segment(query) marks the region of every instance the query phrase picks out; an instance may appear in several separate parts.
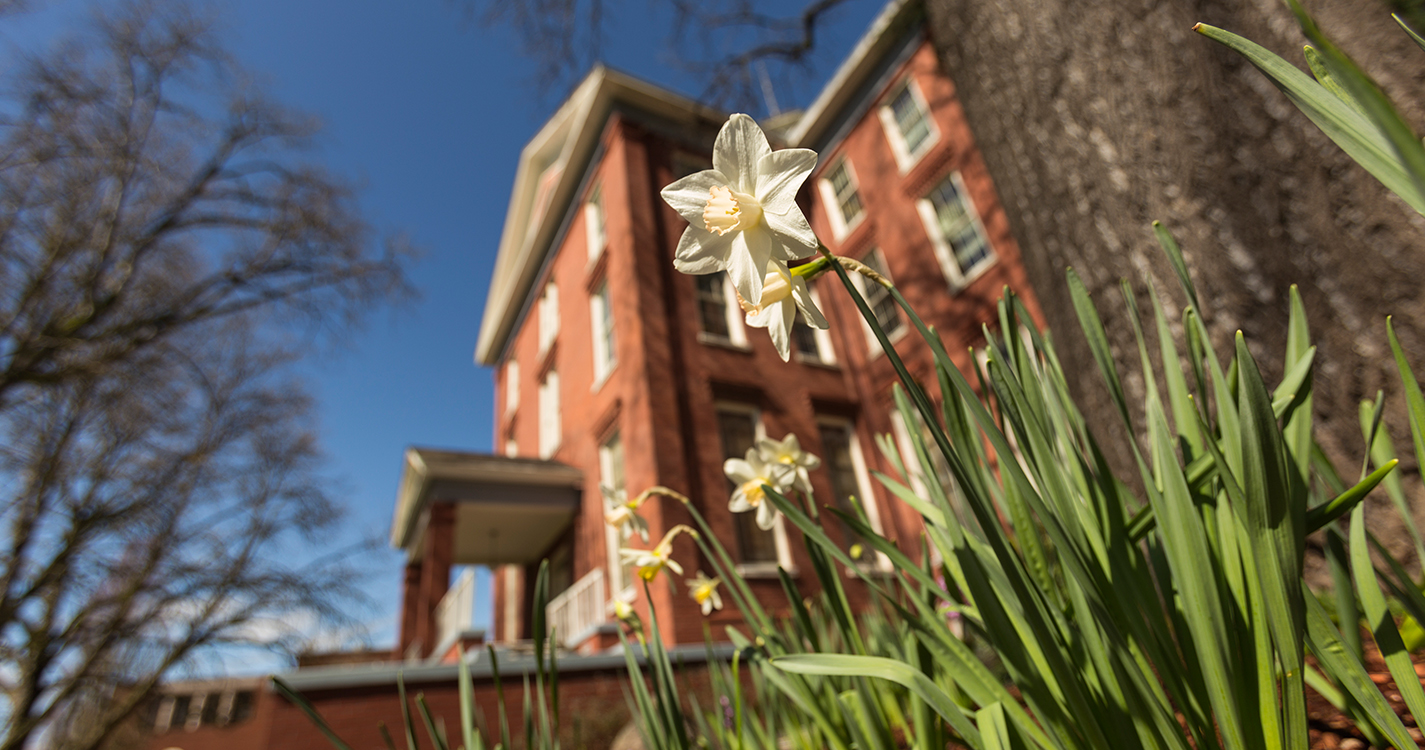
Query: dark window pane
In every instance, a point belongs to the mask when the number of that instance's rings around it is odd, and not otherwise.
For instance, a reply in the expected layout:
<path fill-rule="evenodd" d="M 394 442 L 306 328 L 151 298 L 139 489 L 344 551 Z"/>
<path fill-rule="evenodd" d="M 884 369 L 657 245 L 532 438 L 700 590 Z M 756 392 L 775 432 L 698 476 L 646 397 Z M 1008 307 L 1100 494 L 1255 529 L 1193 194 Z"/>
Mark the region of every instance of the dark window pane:
<path fill-rule="evenodd" d="M 723 273 L 694 276 L 697 292 L 699 313 L 703 332 L 721 338 L 728 338 L 729 334 L 726 299 L 723 289 Z"/>
<path fill-rule="evenodd" d="M 852 432 L 845 425 L 821 424 L 820 431 L 823 454 L 823 464 L 831 481 L 836 506 L 845 512 L 855 515 L 852 496 L 864 504 L 856 474 L 851 451 Z M 863 541 L 845 523 L 839 523 L 844 546 L 848 548 Z"/>
<path fill-rule="evenodd" d="M 774 533 L 770 530 L 763 530 L 755 524 L 756 511 L 733 514 L 741 562 L 777 562 L 777 556 Z M 718 413 L 719 429 L 725 458 L 744 458 L 747 451 L 755 445 L 756 427 L 754 415 L 749 412 L 721 409 Z M 730 478 L 727 483 L 729 496 L 735 488 Z"/>
<path fill-rule="evenodd" d="M 794 350 L 804 357 L 816 361 L 821 361 L 820 351 L 816 337 L 815 330 L 805 323 L 799 317 L 795 320 L 791 333 L 791 339 Z"/>
<path fill-rule="evenodd" d="M 902 322 L 897 304 L 885 288 L 868 280 L 862 285 L 865 290 L 864 295 L 876 318 L 877 322 L 888 336 L 901 329 Z M 890 278 L 883 257 L 879 250 L 873 249 L 861 259 L 862 263 L 883 276 Z"/>
<path fill-rule="evenodd" d="M 254 701 L 254 694 L 250 691 L 239 691 L 234 695 L 232 707 L 230 714 L 229 723 L 234 723 L 246 720 L 252 716 Z"/>

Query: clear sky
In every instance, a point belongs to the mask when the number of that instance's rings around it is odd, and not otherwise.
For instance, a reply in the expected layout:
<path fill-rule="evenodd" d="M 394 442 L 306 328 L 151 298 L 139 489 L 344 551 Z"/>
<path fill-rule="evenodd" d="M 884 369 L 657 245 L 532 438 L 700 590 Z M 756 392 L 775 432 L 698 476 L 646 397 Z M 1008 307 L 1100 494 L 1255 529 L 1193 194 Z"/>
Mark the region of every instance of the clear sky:
<path fill-rule="evenodd" d="M 361 203 L 368 221 L 382 231 L 406 233 L 426 254 L 411 272 L 422 299 L 405 309 L 376 314 L 348 348 L 310 363 L 310 386 L 319 403 L 321 438 L 350 513 L 342 541 L 387 534 L 405 447 L 413 445 L 490 451 L 493 431 L 492 373 L 473 364 L 473 351 L 520 149 L 564 98 L 565 90 L 542 90 L 533 83 L 534 68 L 509 29 L 470 22 L 467 0 L 237 0 L 216 6 L 221 38 L 242 67 L 256 75 L 273 98 L 318 117 L 326 126 L 314 159 L 362 184 Z M 606 63 L 694 97 L 703 87 L 668 64 L 666 6 L 654 0 L 622 0 L 611 5 Z M 883 0 L 848 0 L 818 37 L 818 58 L 797 90 L 776 90 L 782 109 L 806 106 L 883 5 Z M 0 20 L 7 68 L 15 50 L 41 50 L 91 7 L 76 0 L 30 0 L 33 12 Z M 375 571 L 366 587 L 373 606 L 356 614 L 370 624 L 373 645 L 393 645 L 402 559 L 396 551 L 384 550 L 363 566 Z M 478 580 L 476 624 L 488 619 L 488 579 Z M 767 1 L 769 12 L 799 8 L 802 0 Z"/>

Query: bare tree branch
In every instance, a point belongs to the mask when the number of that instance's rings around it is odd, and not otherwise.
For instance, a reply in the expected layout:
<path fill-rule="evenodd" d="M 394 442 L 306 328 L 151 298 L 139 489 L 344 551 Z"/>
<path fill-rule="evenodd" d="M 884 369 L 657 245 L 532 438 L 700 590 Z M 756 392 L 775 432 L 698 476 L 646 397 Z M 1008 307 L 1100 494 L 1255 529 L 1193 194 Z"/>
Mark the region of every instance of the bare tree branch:
<path fill-rule="evenodd" d="M 0 734 L 0 750 L 24 748 L 41 730 L 56 748 L 94 748 L 143 705 L 161 679 L 220 645 L 244 643 L 294 649 L 301 633 L 257 631 L 257 624 L 300 615 L 337 622 L 355 581 L 349 558 L 295 565 L 289 550 L 313 545 L 340 515 L 320 476 L 320 455 L 308 423 L 310 401 L 286 373 L 297 355 L 292 334 L 315 329 L 340 336 L 377 304 L 411 294 L 404 268 L 411 252 L 400 239 L 377 239 L 360 217 L 350 187 L 321 169 L 301 162 L 293 149 L 313 135 L 312 123 L 241 87 L 205 21 L 177 3 L 140 2 L 99 17 L 89 37 L 29 63 L 7 80 L 12 116 L 0 123 L 0 483 L 0 663 L 8 722 Z M 212 93 L 226 91 L 227 107 L 214 109 Z"/>

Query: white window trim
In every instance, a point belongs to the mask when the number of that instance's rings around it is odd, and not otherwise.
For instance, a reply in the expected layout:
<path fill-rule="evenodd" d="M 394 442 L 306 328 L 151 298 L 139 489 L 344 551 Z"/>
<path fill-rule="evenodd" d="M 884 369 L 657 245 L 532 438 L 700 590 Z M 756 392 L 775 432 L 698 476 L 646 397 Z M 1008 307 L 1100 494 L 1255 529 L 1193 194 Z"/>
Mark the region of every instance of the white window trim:
<path fill-rule="evenodd" d="M 599 259 L 607 245 L 607 213 L 605 209 L 602 194 L 602 185 L 594 187 L 583 207 L 588 255 L 588 261 L 591 265 Z"/>
<path fill-rule="evenodd" d="M 504 377 L 505 397 L 505 412 L 506 416 L 513 413 L 518 409 L 520 397 L 520 369 L 518 360 L 511 359 L 506 363 Z"/>
<path fill-rule="evenodd" d="M 863 199 L 861 212 L 848 223 L 842 212 L 840 202 L 836 196 L 834 187 L 829 178 L 837 169 L 845 168 L 853 191 L 859 194 L 859 183 L 849 157 L 843 156 L 829 169 L 823 171 L 823 176 L 818 179 L 817 186 L 832 226 L 833 236 L 838 241 L 845 237 L 864 220 L 867 213 Z"/>
<path fill-rule="evenodd" d="M 880 345 L 870 324 L 860 313 L 858 308 L 857 314 L 867 343 L 868 359 L 873 360 L 885 352 Z M 868 296 L 869 284 L 874 283 L 858 273 L 849 275 L 864 299 Z M 893 347 L 909 332 L 909 323 L 903 320 L 901 327 L 887 336 L 888 340 Z M 883 262 L 881 267 L 885 268 L 884 255 L 878 248 L 874 247 L 866 253 L 863 253 L 862 257 L 872 252 L 879 253 Z M 890 278 L 887 270 L 886 277 Z"/>
<path fill-rule="evenodd" d="M 829 329 L 818 329 L 813 327 L 812 329 L 818 352 L 815 356 L 810 356 L 794 349 L 795 356 L 798 362 L 833 367 L 838 364 Z M 809 291 L 813 304 L 819 309 L 823 308 L 817 288 L 811 287 Z"/>
<path fill-rule="evenodd" d="M 730 280 L 726 273 L 721 273 L 722 287 L 724 297 L 726 322 L 728 330 L 728 336 L 724 337 L 700 330 L 697 338 L 701 343 L 719 345 L 744 350 L 751 350 L 748 342 L 741 312 L 741 306 Z"/>
<path fill-rule="evenodd" d="M 917 201 L 916 206 L 952 294 L 962 290 L 997 263 L 998 255 L 986 232 L 977 208 L 966 190 L 960 172 L 956 171 L 944 178 L 953 180 L 959 194 L 963 197 L 967 214 L 985 240 L 990 251 L 986 258 L 967 270 L 960 268 L 953 249 L 940 230 L 938 217 L 933 202 L 926 196 Z M 933 184 L 937 186 L 944 180 L 938 180 Z"/>
<path fill-rule="evenodd" d="M 539 353 L 541 357 L 547 352 L 559 333 L 560 324 L 558 288 L 555 282 L 551 281 L 546 284 L 539 302 L 539 318 L 538 325 Z"/>
<path fill-rule="evenodd" d="M 615 352 L 607 350 L 607 341 L 604 334 L 612 319 L 611 304 L 607 280 L 601 282 L 589 299 L 594 367 L 594 381 L 591 387 L 591 391 L 597 392 L 617 365 L 617 360 Z"/>
<path fill-rule="evenodd" d="M 847 434 L 849 449 L 858 488 L 857 497 L 866 514 L 870 526 L 878 534 L 884 536 L 884 528 L 873 490 L 871 480 L 854 421 L 843 417 L 825 416 L 817 416 L 818 426 L 829 426 L 844 430 Z M 879 571 L 889 571 L 892 567 L 889 557 L 877 550 L 874 563 L 867 566 Z"/>
<path fill-rule="evenodd" d="M 902 84 L 892 88 L 884 99 L 885 103 L 878 108 L 879 117 L 901 174 L 909 172 L 938 141 L 940 137 L 940 133 L 925 99 L 912 77 L 907 77 Z M 905 140 L 891 105 L 903 90 L 908 90 L 919 108 L 927 125 L 928 134 L 916 152 L 911 152 Z"/>
<path fill-rule="evenodd" d="M 604 523 L 608 570 L 607 587 L 609 603 L 617 600 L 632 602 L 636 597 L 638 587 L 632 582 L 621 590 L 614 590 L 620 576 L 621 567 L 619 549 L 623 541 L 620 537 L 620 530 L 612 525 Z M 608 448 L 609 439 L 598 446 L 599 474 L 601 483 L 613 474 L 612 453 Z M 621 432 L 613 434 L 622 440 Z M 602 504 L 602 493 L 600 493 L 600 501 Z"/>
<path fill-rule="evenodd" d="M 744 577 L 775 577 L 779 567 L 794 577 L 797 572 L 792 556 L 783 516 L 778 512 L 773 530 L 775 551 L 777 555 L 777 561 L 762 561 L 747 563 L 738 563 L 734 566 L 736 573 Z M 767 437 L 765 426 L 760 409 L 749 404 L 732 401 L 716 401 L 714 405 L 715 412 L 739 412 L 751 415 L 754 423 L 754 438 L 757 442 Z M 734 547 L 737 542 L 734 536 Z M 756 511 L 745 511 L 751 513 Z"/>
<path fill-rule="evenodd" d="M 562 397 L 558 371 L 551 369 L 546 375 L 540 386 L 539 411 L 539 457 L 547 460 L 557 452 L 562 442 Z"/>

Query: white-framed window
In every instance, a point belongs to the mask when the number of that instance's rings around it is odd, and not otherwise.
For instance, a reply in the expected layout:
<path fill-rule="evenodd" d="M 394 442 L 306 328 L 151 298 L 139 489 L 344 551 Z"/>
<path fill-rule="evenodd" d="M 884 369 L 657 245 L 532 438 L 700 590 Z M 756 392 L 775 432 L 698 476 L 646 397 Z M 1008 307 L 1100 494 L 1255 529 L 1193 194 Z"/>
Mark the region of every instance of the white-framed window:
<path fill-rule="evenodd" d="M 833 168 L 825 172 L 823 177 L 818 181 L 818 187 L 831 222 L 834 236 L 838 239 L 845 237 L 862 219 L 865 212 L 858 190 L 858 184 L 849 158 L 842 158 Z"/>
<path fill-rule="evenodd" d="M 872 494 L 870 477 L 852 420 L 837 417 L 821 416 L 817 420 L 822 449 L 822 469 L 827 472 L 833 492 L 833 501 L 839 509 L 852 515 L 857 515 L 851 500 L 853 496 L 864 510 L 866 518 L 873 531 L 884 533 L 878 507 Z M 849 550 L 857 544 L 863 545 L 861 561 L 879 567 L 889 567 L 889 559 L 872 549 L 846 525 L 840 524 L 843 549 Z"/>
<path fill-rule="evenodd" d="M 604 280 L 590 297 L 590 316 L 592 324 L 594 367 L 594 389 L 600 387 L 616 364 L 614 323 L 610 305 L 608 282 Z"/>
<path fill-rule="evenodd" d="M 778 565 L 793 572 L 788 543 L 782 517 L 778 515 L 776 524 L 772 530 L 763 530 L 755 523 L 756 511 L 733 514 L 734 545 L 739 563 L 736 568 L 740 574 L 763 575 L 774 574 Z M 745 458 L 748 449 L 755 447 L 757 440 L 766 436 L 759 409 L 751 405 L 728 402 L 717 402 L 716 407 L 719 437 L 725 458 Z M 730 478 L 726 483 L 729 499 L 734 488 Z"/>
<path fill-rule="evenodd" d="M 744 348 L 748 347 L 740 306 L 730 280 L 724 272 L 694 276 L 696 296 L 700 325 L 699 340 L 708 343 L 714 343 Z"/>
<path fill-rule="evenodd" d="M 606 223 L 606 216 L 602 196 L 602 186 L 596 186 L 590 193 L 589 197 L 584 206 L 584 214 L 586 229 L 589 260 L 591 263 L 601 255 L 607 244 Z"/>
<path fill-rule="evenodd" d="M 850 277 L 864 298 L 885 335 L 893 343 L 905 335 L 908 329 L 902 317 L 897 303 L 886 288 L 860 274 L 851 274 Z M 861 257 L 860 261 L 872 270 L 889 279 L 891 279 L 884 256 L 878 248 L 872 248 Z M 868 352 L 874 356 L 882 353 L 879 342 L 867 321 L 862 318 L 861 322 L 868 346 Z"/>
<path fill-rule="evenodd" d="M 798 311 L 791 333 L 792 348 L 798 361 L 827 365 L 836 365 L 836 359 L 829 330 L 812 328 Z M 816 287 L 809 290 L 814 304 L 821 309 L 821 301 Z"/>
<path fill-rule="evenodd" d="M 558 294 L 558 289 L 554 281 L 549 281 L 546 286 L 539 302 L 539 315 L 538 328 L 539 350 L 541 354 L 547 351 L 556 338 L 559 330 L 560 320 Z"/>
<path fill-rule="evenodd" d="M 934 123 L 925 100 L 913 79 L 908 78 L 893 90 L 879 110 L 879 115 L 895 158 L 902 173 L 909 171 L 939 138 L 939 133 Z"/>
<path fill-rule="evenodd" d="M 553 455 L 558 448 L 562 440 L 561 410 L 559 373 L 550 369 L 539 386 L 539 457 L 546 459 Z"/>
<path fill-rule="evenodd" d="M 996 262 L 996 256 L 989 242 L 977 211 L 969 197 L 959 172 L 952 172 L 939 182 L 924 198 L 917 202 L 917 206 L 932 242 L 937 258 L 952 290 L 959 290 Z"/>
<path fill-rule="evenodd" d="M 608 589 L 610 600 L 617 599 L 631 601 L 636 594 L 636 568 L 621 564 L 618 549 L 629 545 L 630 535 L 622 529 L 605 524 L 609 579 Z M 599 446 L 600 484 L 616 492 L 626 490 L 624 470 L 624 451 L 619 433 L 615 432 Z"/>
<path fill-rule="evenodd" d="M 519 385 L 520 368 L 517 360 L 512 359 L 507 362 L 504 375 L 505 399 L 505 414 L 511 414 L 517 410 L 520 396 Z"/>

